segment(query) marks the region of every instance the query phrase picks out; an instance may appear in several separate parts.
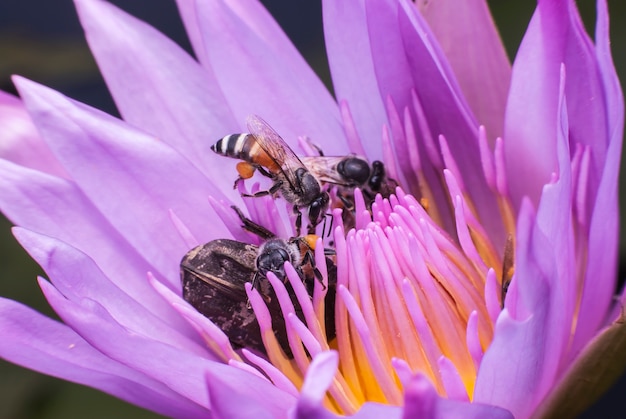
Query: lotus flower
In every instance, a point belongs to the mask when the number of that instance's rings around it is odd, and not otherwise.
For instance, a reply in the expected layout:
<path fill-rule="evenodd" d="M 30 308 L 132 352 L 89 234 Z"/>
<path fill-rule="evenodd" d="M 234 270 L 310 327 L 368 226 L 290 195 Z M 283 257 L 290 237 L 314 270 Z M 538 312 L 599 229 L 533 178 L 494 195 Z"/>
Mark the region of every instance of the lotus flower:
<path fill-rule="evenodd" d="M 16 239 L 44 269 L 49 279 L 38 279 L 43 293 L 63 322 L 53 321 L 14 301 L 2 299 L 0 356 L 11 362 L 98 389 L 145 408 L 171 417 L 338 417 L 527 417 L 578 408 L 604 386 L 581 387 L 579 379 L 605 378 L 613 360 L 603 349 L 620 350 L 619 302 L 614 301 L 618 214 L 616 190 L 623 128 L 623 100 L 610 55 L 606 0 L 599 0 L 594 44 L 585 33 L 573 0 L 540 0 L 511 68 L 484 2 L 410 2 L 406 0 L 324 1 L 324 29 L 336 100 L 331 96 L 266 11 L 256 1 L 178 1 L 198 62 L 151 27 L 100 0 L 75 0 L 91 48 L 124 120 L 119 120 L 19 76 L 14 79 L 22 100 L 2 95 L 1 210 L 14 222 Z M 292 266 L 284 266 L 306 319 L 299 319 L 281 281 L 268 274 L 282 308 L 293 359 L 286 356 L 273 338 L 263 299 L 255 289 L 246 287 L 265 339 L 266 355 L 233 349 L 220 329 L 181 298 L 179 260 L 193 246 L 219 238 L 253 241 L 240 227 L 229 205 L 245 206 L 252 218 L 285 238 L 294 233 L 282 199 L 243 198 L 233 188 L 234 162 L 210 152 L 210 146 L 223 135 L 244 131 L 246 115 L 261 114 L 297 153 L 307 153 L 305 136 L 330 155 L 358 154 L 383 163 L 400 186 L 387 200 L 377 196 L 369 212 L 359 191 L 355 190 L 355 229 L 345 232 L 337 209 L 331 240 L 336 253 L 336 290 L 318 285 L 310 298 Z M 338 337 L 328 342 L 323 332 L 324 293 L 337 292 L 334 318 Z M 320 243 L 316 256 L 323 277 L 328 280 Z"/>

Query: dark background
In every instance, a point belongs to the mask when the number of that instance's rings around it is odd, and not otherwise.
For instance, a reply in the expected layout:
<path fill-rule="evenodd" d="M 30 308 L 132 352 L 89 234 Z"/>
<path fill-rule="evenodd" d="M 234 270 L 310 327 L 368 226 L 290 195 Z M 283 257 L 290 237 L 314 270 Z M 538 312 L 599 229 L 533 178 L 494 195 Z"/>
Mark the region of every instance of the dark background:
<path fill-rule="evenodd" d="M 0 89 L 14 91 L 9 79 L 10 74 L 19 74 L 56 89 L 71 97 L 113 114 L 117 113 L 87 46 L 71 0 L 1 0 L 0 5 Z M 15 418 L 153 418 L 158 416 L 91 389 L 52 378 L 0 361 L 0 419 Z M 324 54 L 320 1 L 262 0 L 307 60 L 329 87 L 331 82 Z M 21 301 L 53 317 L 34 279 L 42 272 L 17 244 L 10 233 L 10 223 L 0 216 L 0 295 Z M 173 0 L 117 0 L 113 2 L 132 14 L 152 24 L 189 51 L 190 47 Z M 514 56 L 534 7 L 534 1 L 503 1 L 491 0 L 490 5 L 510 57 Z M 609 0 L 613 54 L 621 80 L 626 80 L 626 1 Z M 583 417 L 626 417 L 626 379 L 622 379 L 619 383 Z M 578 0 L 578 4 L 588 28 L 592 30 L 595 17 L 595 0 Z M 623 266 L 626 249 L 626 233 L 621 230 L 620 253 Z M 623 188 L 625 183 L 622 175 L 620 190 L 621 208 L 625 207 Z M 620 267 L 620 278 L 624 277 L 624 268 Z"/>

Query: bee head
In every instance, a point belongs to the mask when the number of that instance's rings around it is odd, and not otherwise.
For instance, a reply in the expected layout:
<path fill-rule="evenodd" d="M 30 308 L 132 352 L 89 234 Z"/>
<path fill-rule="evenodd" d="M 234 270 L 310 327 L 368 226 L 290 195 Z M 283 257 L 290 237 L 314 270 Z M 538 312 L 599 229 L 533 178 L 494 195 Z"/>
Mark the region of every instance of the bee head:
<path fill-rule="evenodd" d="M 261 246 L 256 262 L 256 266 L 259 273 L 265 277 L 269 271 L 274 273 L 278 279 L 285 281 L 286 276 L 284 266 L 284 262 L 289 262 L 296 267 L 300 263 L 299 249 L 295 248 L 293 244 L 280 239 L 274 239 L 268 241 Z"/>

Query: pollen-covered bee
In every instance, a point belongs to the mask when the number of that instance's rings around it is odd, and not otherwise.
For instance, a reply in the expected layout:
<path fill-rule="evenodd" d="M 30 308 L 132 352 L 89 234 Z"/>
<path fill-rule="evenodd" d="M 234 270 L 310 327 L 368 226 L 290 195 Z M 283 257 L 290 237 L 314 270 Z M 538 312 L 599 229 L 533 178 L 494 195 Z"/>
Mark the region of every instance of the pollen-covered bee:
<path fill-rule="evenodd" d="M 265 349 L 256 317 L 248 302 L 245 287 L 245 282 L 252 282 L 253 286 L 264 298 L 272 319 L 272 328 L 277 339 L 286 354 L 292 357 L 285 326 L 285 322 L 278 300 L 270 283 L 265 279 L 268 272 L 272 272 L 283 281 L 295 308 L 296 315 L 304 322 L 302 310 L 286 277 L 283 265 L 289 261 L 298 272 L 303 280 L 309 294 L 312 295 L 316 278 L 321 280 L 321 274 L 315 266 L 311 248 L 307 239 L 298 237 L 288 240 L 278 239 L 268 230 L 244 217 L 238 209 L 234 207 L 244 223 L 243 228 L 268 239 L 260 246 L 224 239 L 215 240 L 190 250 L 181 260 L 181 277 L 183 288 L 183 298 L 201 313 L 215 323 L 227 336 L 234 348 L 248 347 L 265 354 Z M 332 259 L 327 257 L 326 262 L 328 273 L 328 288 L 325 300 L 325 324 L 327 339 L 332 340 L 335 335 L 334 313 L 336 278 L 336 268 Z"/>
<path fill-rule="evenodd" d="M 210 148 L 215 152 L 221 155 L 242 160 L 237 166 L 239 176 L 235 183 L 235 187 L 240 180 L 250 178 L 256 170 L 273 181 L 272 186 L 268 190 L 260 191 L 248 196 L 280 195 L 291 204 L 296 215 L 296 236 L 300 235 L 302 219 L 300 208 L 308 208 L 309 223 L 308 228 L 308 233 L 314 233 L 315 227 L 321 222 L 329 205 L 330 198 L 327 192 L 322 190 L 320 183 L 279 135 L 263 120 L 259 116 L 251 115 L 246 122 L 250 133 L 246 134 L 236 134 L 225 136 Z"/>

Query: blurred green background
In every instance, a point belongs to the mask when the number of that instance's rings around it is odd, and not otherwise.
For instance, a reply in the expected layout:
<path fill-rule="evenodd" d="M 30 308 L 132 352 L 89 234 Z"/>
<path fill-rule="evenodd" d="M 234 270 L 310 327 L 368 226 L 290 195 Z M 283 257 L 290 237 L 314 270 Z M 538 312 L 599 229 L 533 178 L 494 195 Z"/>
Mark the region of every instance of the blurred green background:
<path fill-rule="evenodd" d="M 71 0 L 3 0 L 0 5 L 0 89 L 14 91 L 9 78 L 10 74 L 19 74 L 54 88 L 67 95 L 113 114 L 117 113 L 87 46 Z M 35 418 L 153 418 L 158 416 L 91 389 L 49 377 L 0 361 L 0 419 Z M 295 2 L 287 0 L 262 0 L 309 62 L 329 86 L 330 79 L 324 54 L 320 1 Z M 43 274 L 14 240 L 10 231 L 11 223 L 0 217 L 0 295 L 20 301 L 54 317 L 36 284 L 35 276 Z M 119 0 L 113 2 L 134 15 L 154 25 L 185 48 L 190 49 L 173 0 Z M 510 56 L 514 56 L 536 2 L 526 0 L 508 1 L 488 1 Z M 609 0 L 613 54 L 621 80 L 626 80 L 626 1 Z M 626 379 L 622 379 L 614 388 L 583 417 L 626 417 Z M 595 0 L 578 0 L 578 4 L 588 28 L 592 30 L 595 17 Z M 621 254 L 620 278 L 624 278 L 624 266 L 626 247 L 626 233 L 622 230 L 620 244 Z M 624 178 L 626 171 L 622 171 L 620 193 L 621 207 L 625 208 Z"/>

